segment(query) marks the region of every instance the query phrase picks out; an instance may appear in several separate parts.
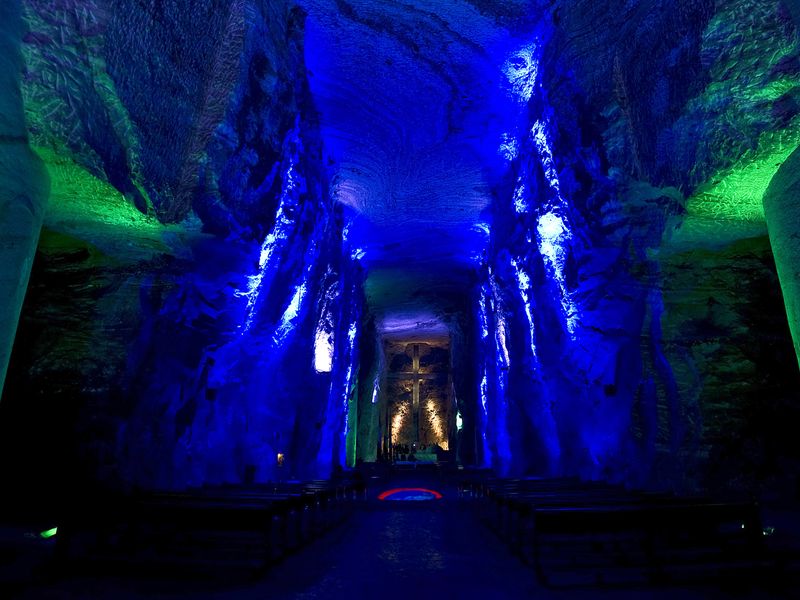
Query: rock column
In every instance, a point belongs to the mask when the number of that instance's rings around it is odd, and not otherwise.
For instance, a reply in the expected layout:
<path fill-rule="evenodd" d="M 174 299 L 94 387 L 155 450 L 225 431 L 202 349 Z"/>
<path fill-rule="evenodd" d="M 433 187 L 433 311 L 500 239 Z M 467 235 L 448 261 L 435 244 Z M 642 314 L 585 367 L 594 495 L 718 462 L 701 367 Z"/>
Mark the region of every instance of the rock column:
<path fill-rule="evenodd" d="M 40 233 L 48 190 L 48 180 L 42 163 L 29 147 L 28 142 L 20 86 L 22 63 L 20 47 L 22 26 L 19 0 L 3 0 L 0 4 L 0 394 L 3 387 L 20 314 Z"/>
<path fill-rule="evenodd" d="M 789 157 L 780 168 L 770 183 L 763 200 L 769 235 L 783 294 L 789 325 L 794 342 L 795 351 L 800 365 L 800 148 L 797 148 Z"/>

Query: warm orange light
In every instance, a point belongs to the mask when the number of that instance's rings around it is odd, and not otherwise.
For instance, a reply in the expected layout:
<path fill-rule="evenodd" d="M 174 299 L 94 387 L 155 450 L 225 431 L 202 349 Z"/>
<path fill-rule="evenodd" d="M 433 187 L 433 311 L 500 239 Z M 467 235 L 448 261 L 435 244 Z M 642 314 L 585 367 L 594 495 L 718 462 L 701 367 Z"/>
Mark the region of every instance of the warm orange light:
<path fill-rule="evenodd" d="M 407 403 L 397 404 L 395 409 L 395 413 L 392 418 L 391 429 L 391 438 L 393 444 L 397 444 L 399 439 L 399 434 L 406 418 L 410 416 L 410 411 Z"/>

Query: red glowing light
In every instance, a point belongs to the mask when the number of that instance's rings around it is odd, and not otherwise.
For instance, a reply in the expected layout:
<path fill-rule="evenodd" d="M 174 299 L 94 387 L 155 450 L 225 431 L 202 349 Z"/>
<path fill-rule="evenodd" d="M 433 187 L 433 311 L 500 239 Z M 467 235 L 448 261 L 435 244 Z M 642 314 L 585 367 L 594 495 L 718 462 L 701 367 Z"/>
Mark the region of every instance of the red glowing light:
<path fill-rule="evenodd" d="M 412 488 L 395 488 L 382 492 L 378 497 L 379 500 L 385 500 L 394 494 L 411 493 L 415 492 L 420 493 L 429 494 L 433 496 L 433 498 L 437 500 L 442 498 L 442 494 L 436 491 L 425 488 L 420 488 L 414 487 Z"/>

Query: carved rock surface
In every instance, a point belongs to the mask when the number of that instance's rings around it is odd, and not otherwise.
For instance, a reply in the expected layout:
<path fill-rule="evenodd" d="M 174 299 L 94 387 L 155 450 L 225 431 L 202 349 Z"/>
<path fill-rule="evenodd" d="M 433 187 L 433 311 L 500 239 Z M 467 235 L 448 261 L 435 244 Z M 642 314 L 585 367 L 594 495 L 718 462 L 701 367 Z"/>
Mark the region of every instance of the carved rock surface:
<path fill-rule="evenodd" d="M 534 1 L 244 0 L 22 0 L 23 31 L 12 45 L 23 67 L 2 71 L 20 87 L 27 127 L 0 104 L 1 147 L 27 138 L 49 173 L 53 188 L 0 409 L 1 457 L 23 449 L 31 461 L 9 466 L 34 489 L 72 465 L 89 479 L 121 486 L 179 487 L 211 482 L 329 475 L 334 467 L 377 458 L 390 395 L 405 404 L 410 390 L 386 379 L 379 338 L 450 341 L 453 407 L 431 410 L 452 428 L 454 408 L 463 420 L 456 455 L 506 473 L 570 474 L 672 488 L 788 486 L 797 458 L 786 429 L 799 376 L 778 286 L 796 244 L 772 224 L 793 222 L 784 206 L 796 172 L 790 155 L 800 143 L 800 52 L 796 4 L 769 0 Z M 23 173 L 3 163 L 5 190 Z M 761 198 L 775 176 L 773 205 Z M 48 460 L 65 448 L 63 464 Z"/>

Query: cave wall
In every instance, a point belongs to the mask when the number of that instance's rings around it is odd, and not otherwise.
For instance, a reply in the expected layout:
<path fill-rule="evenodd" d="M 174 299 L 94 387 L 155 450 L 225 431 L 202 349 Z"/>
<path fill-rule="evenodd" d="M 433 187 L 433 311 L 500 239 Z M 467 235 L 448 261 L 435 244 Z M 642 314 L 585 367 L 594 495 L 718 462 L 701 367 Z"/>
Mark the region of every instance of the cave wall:
<path fill-rule="evenodd" d="M 761 195 L 777 166 L 797 144 L 797 61 L 798 47 L 796 27 L 785 3 L 773 0 L 737 1 L 682 0 L 678 2 L 557 2 L 552 13 L 558 32 L 548 46 L 546 62 L 562 56 L 589 107 L 604 118 L 597 120 L 609 162 L 638 179 L 660 187 L 675 186 L 691 195 L 698 186 L 706 192 L 709 210 L 735 181 L 721 177 L 763 157 L 766 173 L 762 173 Z M 555 106 L 574 92 L 567 78 L 559 77 L 548 84 L 548 95 Z M 754 190 L 756 205 L 761 197 Z"/>
<path fill-rule="evenodd" d="M 80 475 L 118 485 L 178 487 L 206 482 L 328 475 L 336 467 L 376 458 L 385 414 L 377 415 L 393 385 L 375 376 L 383 372 L 365 302 L 351 209 L 331 201 L 319 124 L 304 63 L 305 13 L 289 0 L 214 0 L 143 3 L 130 0 L 23 0 L 3 7 L 4 70 L 0 164 L 9 194 L 0 223 L 11 224 L 24 255 L 2 264 L 29 265 L 41 218 L 44 223 L 0 408 L 1 455 L 18 479 L 39 487 Z M 679 489 L 789 480 L 798 460 L 780 414 L 794 414 L 798 377 L 761 200 L 770 182 L 800 141 L 800 55 L 793 3 L 765 0 L 556 1 L 531 3 L 529 15 L 485 5 L 485 12 L 512 33 L 504 74 L 516 109 L 500 148 L 506 175 L 492 181 L 491 242 L 474 275 L 471 312 L 459 310 L 450 322 L 455 400 L 464 423 L 457 450 L 464 462 L 482 462 L 504 473 L 576 474 Z M 2 281 L 20 304 L 24 269 Z M 398 281 L 386 277 L 387 294 L 396 293 Z M 28 131 L 20 127 L 22 99 Z M 52 187 L 45 212 L 46 178 Z"/>
<path fill-rule="evenodd" d="M 690 467 L 686 472 L 675 472 L 676 464 L 665 451 L 659 453 L 654 471 L 665 478 L 686 477 L 689 483 L 701 481 L 714 488 L 731 488 L 779 492 L 790 498 L 795 490 L 799 457 L 790 425 L 798 416 L 797 387 L 800 383 L 770 241 L 764 237 L 741 240 L 719 249 L 696 249 L 663 256 L 661 261 L 664 308 L 662 346 L 675 376 L 677 395 L 680 399 L 681 458 L 676 467 Z M 654 444 L 663 449 L 663 434 L 660 430 Z M 666 415 L 661 415 L 657 422 L 663 423 Z"/>
<path fill-rule="evenodd" d="M 800 249 L 797 242 L 800 237 L 797 224 L 800 220 L 800 205 L 797 201 L 798 195 L 798 173 L 800 165 L 800 150 L 795 150 L 780 168 L 771 182 L 764 197 L 764 205 L 770 240 L 775 252 L 779 276 L 790 329 L 794 340 L 795 351 L 800 365 L 800 272 L 797 267 L 800 257 Z"/>
<path fill-rule="evenodd" d="M 34 490 L 53 482 L 82 479 L 114 486 L 179 487 L 207 482 L 326 475 L 347 461 L 347 443 L 354 448 L 356 436 L 350 432 L 362 309 L 361 275 L 346 238 L 348 215 L 329 200 L 315 110 L 308 90 L 303 54 L 304 14 L 292 1 L 266 0 L 157 3 L 68 0 L 61 2 L 23 2 L 23 94 L 30 140 L 54 183 L 12 361 L 11 383 L 4 393 L 1 418 L 4 449 L 16 449 L 29 458 L 25 465 L 7 459 L 9 471 Z M 315 340 L 329 340 L 330 368 L 315 369 Z"/>
<path fill-rule="evenodd" d="M 163 221 L 179 221 L 189 213 L 198 170 L 210 138 L 224 116 L 229 96 L 236 85 L 246 25 L 247 2 L 226 0 L 197 2 L 143 3 L 124 0 L 65 0 L 56 2 L 31 0 L 23 3 L 23 14 L 29 29 L 24 38 L 26 115 L 34 144 L 52 148 L 59 154 L 68 154 L 91 173 L 112 184 L 143 212 L 155 211 Z"/>
<path fill-rule="evenodd" d="M 4 182 L 0 192 L 0 237 L 3 241 L 0 253 L 0 300 L 2 308 L 0 319 L 0 393 L 3 388 L 9 360 L 42 222 L 47 196 L 47 179 L 40 162 L 30 149 L 22 115 L 20 38 L 23 33 L 19 2 L 5 2 L 0 13 L 0 57 L 2 73 L 0 81 L 0 178 Z"/>
<path fill-rule="evenodd" d="M 362 337 L 365 341 L 361 348 L 358 384 L 357 431 L 357 443 L 355 457 L 356 462 L 376 462 L 383 453 L 385 446 L 383 422 L 382 416 L 385 412 L 387 382 L 386 378 L 385 361 L 382 344 L 375 323 L 374 317 L 370 317 L 364 326 Z"/>
<path fill-rule="evenodd" d="M 798 143 L 797 69 L 798 35 L 789 10 L 780 2 L 577 3 L 553 2 L 537 25 L 520 28 L 521 43 L 503 67 L 520 105 L 518 124 L 500 146 L 511 164 L 508 178 L 495 189 L 491 247 L 473 303 L 479 321 L 475 333 L 481 348 L 478 364 L 483 462 L 507 473 L 578 474 L 652 486 L 694 489 L 705 486 L 749 488 L 766 481 L 789 488 L 797 457 L 777 414 L 784 409 L 792 414 L 798 380 L 761 200 L 772 177 Z"/>

